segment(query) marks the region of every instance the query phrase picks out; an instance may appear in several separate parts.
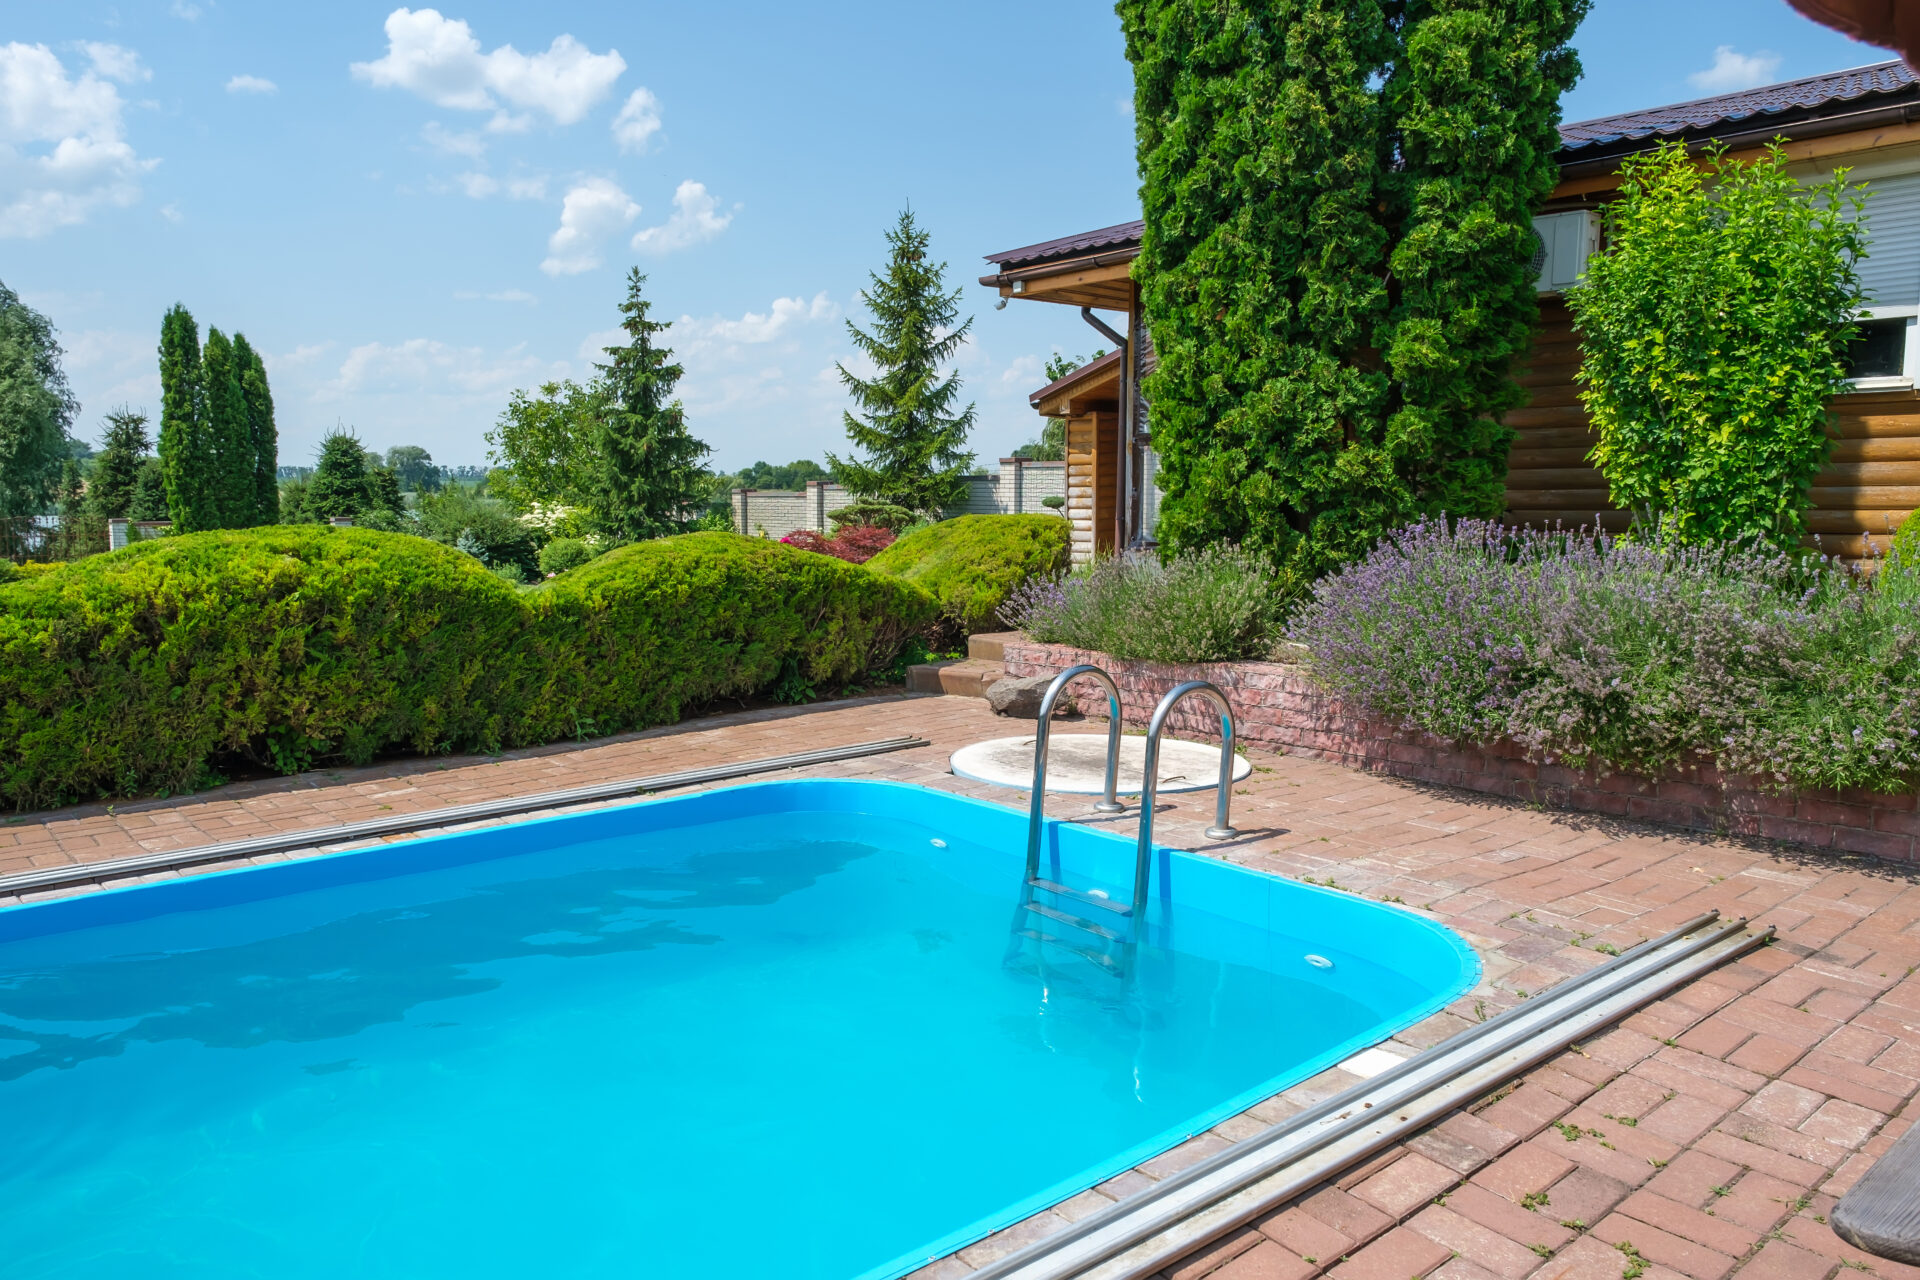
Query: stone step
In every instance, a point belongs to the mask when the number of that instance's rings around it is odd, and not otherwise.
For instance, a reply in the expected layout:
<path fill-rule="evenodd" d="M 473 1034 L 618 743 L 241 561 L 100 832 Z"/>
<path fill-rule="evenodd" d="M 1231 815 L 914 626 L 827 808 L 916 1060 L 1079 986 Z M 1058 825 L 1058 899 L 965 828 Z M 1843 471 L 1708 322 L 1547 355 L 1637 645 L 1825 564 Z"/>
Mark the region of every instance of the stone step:
<path fill-rule="evenodd" d="M 987 687 L 1006 675 L 1000 661 L 970 659 L 916 665 L 908 668 L 906 682 L 908 692 L 984 698 Z"/>
<path fill-rule="evenodd" d="M 1022 634 L 1017 631 L 994 633 L 980 633 L 968 637 L 968 658 L 999 663 L 1005 661 L 1005 645 L 1018 641 Z"/>

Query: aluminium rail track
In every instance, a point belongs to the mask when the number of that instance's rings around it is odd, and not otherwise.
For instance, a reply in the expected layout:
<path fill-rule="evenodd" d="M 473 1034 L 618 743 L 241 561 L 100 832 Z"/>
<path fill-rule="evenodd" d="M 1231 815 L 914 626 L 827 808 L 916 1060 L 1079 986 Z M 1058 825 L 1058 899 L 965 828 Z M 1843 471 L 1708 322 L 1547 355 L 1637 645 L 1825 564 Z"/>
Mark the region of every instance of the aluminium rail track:
<path fill-rule="evenodd" d="M 39 868 L 0 877 L 0 895 L 15 895 L 293 850 L 339 845 L 385 835 L 457 825 L 540 810 L 586 804 L 794 768 L 853 759 L 931 745 L 927 739 L 909 735 L 717 766 L 394 815 L 355 823 L 315 828 L 174 850 L 153 852 L 112 859 Z"/>
<path fill-rule="evenodd" d="M 1721 963 L 1769 940 L 1774 930 L 1747 931 L 1745 918 L 1722 923 L 1715 911 L 1557 986 L 1259 1134 L 973 1273 L 969 1280 L 1129 1280 L 1148 1276 L 1498 1087 L 1502 1083 Z"/>

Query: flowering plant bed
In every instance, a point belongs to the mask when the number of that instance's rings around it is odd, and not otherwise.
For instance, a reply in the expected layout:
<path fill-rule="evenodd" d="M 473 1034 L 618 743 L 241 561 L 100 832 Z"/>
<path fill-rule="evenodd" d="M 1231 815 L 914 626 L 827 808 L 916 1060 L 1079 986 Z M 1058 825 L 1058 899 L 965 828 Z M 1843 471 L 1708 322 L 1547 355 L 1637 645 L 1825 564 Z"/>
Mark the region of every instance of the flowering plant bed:
<path fill-rule="evenodd" d="M 1920 817 L 1914 794 L 1823 790 L 1781 791 L 1774 784 L 1705 767 L 1658 776 L 1579 769 L 1529 759 L 1520 745 L 1506 740 L 1487 746 L 1463 745 L 1362 712 L 1315 686 L 1302 666 L 1279 662 L 1183 663 L 1130 662 L 1087 650 L 1022 641 L 1006 645 L 1005 670 L 1015 677 L 1051 676 L 1079 663 L 1094 663 L 1115 676 L 1127 724 L 1144 726 L 1158 700 L 1177 683 L 1202 678 L 1220 686 L 1236 709 L 1235 737 L 1245 745 L 1323 759 L 1352 768 L 1503 796 L 1562 809 L 1639 819 L 1692 829 L 1795 841 L 1825 849 L 1920 863 Z M 1192 700 L 1175 709 L 1169 726 L 1178 736 L 1218 741 L 1218 720 L 1204 704 Z M 1070 691 L 1083 715 L 1105 716 L 1107 695 L 1089 681 Z"/>

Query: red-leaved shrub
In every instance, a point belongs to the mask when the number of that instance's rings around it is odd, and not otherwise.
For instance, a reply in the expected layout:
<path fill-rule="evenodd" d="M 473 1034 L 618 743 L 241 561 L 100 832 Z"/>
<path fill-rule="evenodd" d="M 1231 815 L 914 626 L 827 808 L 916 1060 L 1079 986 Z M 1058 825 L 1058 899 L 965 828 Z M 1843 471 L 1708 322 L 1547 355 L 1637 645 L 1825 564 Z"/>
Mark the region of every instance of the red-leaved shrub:
<path fill-rule="evenodd" d="M 783 543 L 852 563 L 863 563 L 894 542 L 896 535 L 892 530 L 871 526 L 849 526 L 842 529 L 832 538 L 812 530 L 796 530 L 779 540 Z"/>

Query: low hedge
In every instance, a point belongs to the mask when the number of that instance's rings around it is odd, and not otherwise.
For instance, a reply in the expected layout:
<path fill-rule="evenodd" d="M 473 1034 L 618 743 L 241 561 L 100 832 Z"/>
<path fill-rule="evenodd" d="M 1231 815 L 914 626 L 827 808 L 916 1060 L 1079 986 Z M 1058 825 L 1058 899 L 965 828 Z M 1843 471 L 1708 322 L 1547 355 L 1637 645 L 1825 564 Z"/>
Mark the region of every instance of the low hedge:
<path fill-rule="evenodd" d="M 1068 566 L 1070 522 L 1054 515 L 972 515 L 943 521 L 905 535 L 865 563 L 868 571 L 923 587 L 938 602 L 943 621 L 967 635 L 1005 624 L 999 615 L 1010 594 L 1032 577 L 1054 574 Z"/>
<path fill-rule="evenodd" d="M 426 539 L 368 530 L 304 526 L 202 533 L 155 540 L 0 586 L 0 797 L 20 808 L 60 804 L 91 795 L 179 790 L 205 782 L 222 761 L 240 757 L 291 772 L 325 760 L 364 763 L 383 751 L 489 750 L 664 723 L 713 698 L 754 694 L 785 676 L 817 684 L 843 683 L 891 661 L 906 638 L 929 624 L 937 609 L 924 591 L 830 559 L 727 533 L 703 533 L 626 547 L 532 591 L 518 592 L 471 557 Z"/>

